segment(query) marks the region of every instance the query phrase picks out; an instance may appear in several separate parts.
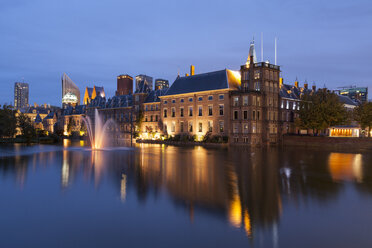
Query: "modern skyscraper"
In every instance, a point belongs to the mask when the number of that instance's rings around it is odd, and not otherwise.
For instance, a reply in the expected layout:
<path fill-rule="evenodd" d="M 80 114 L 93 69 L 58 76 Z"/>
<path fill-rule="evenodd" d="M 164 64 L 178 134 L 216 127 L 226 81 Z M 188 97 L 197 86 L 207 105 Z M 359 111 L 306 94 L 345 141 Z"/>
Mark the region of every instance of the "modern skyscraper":
<path fill-rule="evenodd" d="M 16 82 L 14 86 L 14 105 L 15 109 L 19 109 L 22 108 L 27 107 L 27 106 L 29 102 L 29 85 L 28 83 L 24 83 Z"/>
<path fill-rule="evenodd" d="M 125 75 L 121 75 L 117 76 L 117 88 L 116 95 L 124 95 L 133 94 L 133 78 L 130 76 L 126 74 Z"/>
<path fill-rule="evenodd" d="M 155 82 L 155 90 L 169 88 L 169 81 L 164 79 L 156 79 Z"/>
<path fill-rule="evenodd" d="M 152 90 L 153 90 L 153 79 L 152 77 L 145 75 L 141 74 L 136 76 L 136 93 L 143 93 L 148 92 Z"/>
<path fill-rule="evenodd" d="M 79 89 L 73 81 L 64 73 L 62 77 L 62 106 L 64 107 L 70 105 L 74 106 L 79 105 L 80 105 L 80 91 Z"/>
<path fill-rule="evenodd" d="M 340 95 L 347 96 L 355 101 L 359 101 L 362 103 L 368 102 L 368 87 L 353 87 L 345 88 L 347 87 L 342 87 L 339 91 Z"/>

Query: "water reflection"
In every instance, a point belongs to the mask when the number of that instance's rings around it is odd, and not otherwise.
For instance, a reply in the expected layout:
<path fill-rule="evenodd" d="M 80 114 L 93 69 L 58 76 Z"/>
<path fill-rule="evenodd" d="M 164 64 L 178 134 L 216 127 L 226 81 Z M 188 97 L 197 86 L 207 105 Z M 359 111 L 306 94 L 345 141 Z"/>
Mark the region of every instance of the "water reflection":
<path fill-rule="evenodd" d="M 74 183 L 83 182 L 90 185 L 92 181 L 96 189 L 107 184 L 113 185 L 119 199 L 125 204 L 129 201 L 128 194 L 133 191 L 141 204 L 154 204 L 146 202 L 150 196 L 156 199 L 160 194 L 165 193 L 173 205 L 182 207 L 192 221 L 197 221 L 197 213 L 205 213 L 224 218 L 227 224 L 242 231 L 251 240 L 261 232 L 270 231 L 275 246 L 278 242 L 278 229 L 284 206 L 307 204 L 327 203 L 337 198 L 346 183 L 355 183 L 357 190 L 370 195 L 372 191 L 371 166 L 367 166 L 372 157 L 362 154 L 353 154 L 303 151 L 299 150 L 282 150 L 278 148 L 271 148 L 267 150 L 250 148 L 206 149 L 201 147 L 189 148 L 149 145 L 142 144 L 136 150 L 112 151 L 94 151 L 63 149 L 58 151 L 35 153 L 31 155 L 4 156 L 0 158 L 0 177 L 13 178 L 20 188 L 27 187 L 26 179 L 29 174 L 42 168 L 59 167 L 62 189 L 74 189 Z M 63 145 L 66 149 L 71 145 L 68 140 Z"/>

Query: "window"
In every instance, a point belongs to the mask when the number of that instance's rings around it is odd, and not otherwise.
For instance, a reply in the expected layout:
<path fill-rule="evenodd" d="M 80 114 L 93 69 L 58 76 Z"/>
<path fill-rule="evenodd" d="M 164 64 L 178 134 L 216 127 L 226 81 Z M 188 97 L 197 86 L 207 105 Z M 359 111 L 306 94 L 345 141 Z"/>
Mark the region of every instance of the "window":
<path fill-rule="evenodd" d="M 239 101 L 239 97 L 234 97 L 233 100 L 233 106 L 238 106 Z"/>
<path fill-rule="evenodd" d="M 244 134 L 248 133 L 248 124 L 243 124 L 243 133 L 246 133 Z"/>
<path fill-rule="evenodd" d="M 153 115 L 150 116 L 150 121 L 153 122 Z"/>
<path fill-rule="evenodd" d="M 202 124 L 203 123 L 199 122 L 199 130 L 197 131 L 202 132 Z"/>
<path fill-rule="evenodd" d="M 219 96 L 219 100 L 224 100 L 224 95 L 222 94 L 220 95 Z"/>
<path fill-rule="evenodd" d="M 177 101 L 174 99 L 172 99 L 172 103 L 175 103 Z"/>
<path fill-rule="evenodd" d="M 236 109 L 234 112 L 233 119 L 236 120 L 238 119 L 238 112 Z"/>
<path fill-rule="evenodd" d="M 246 111 L 243 111 L 243 119 L 246 120 L 248 119 L 248 111 L 244 110 Z"/>
<path fill-rule="evenodd" d="M 259 70 L 255 70 L 254 73 L 254 79 L 259 79 L 260 77 L 260 71 Z"/>
<path fill-rule="evenodd" d="M 180 98 L 180 102 L 183 103 L 184 101 L 183 97 L 181 100 Z"/>
<path fill-rule="evenodd" d="M 158 119 L 158 115 L 155 115 L 155 120 L 157 123 Z"/>
<path fill-rule="evenodd" d="M 293 110 L 296 110 L 296 102 L 293 102 Z"/>
<path fill-rule="evenodd" d="M 151 110 L 154 110 L 154 105 L 151 105 Z"/>
<path fill-rule="evenodd" d="M 172 112 L 171 113 L 171 117 L 175 117 L 175 108 L 173 106 L 171 110 Z"/>
<path fill-rule="evenodd" d="M 146 104 L 145 111 L 148 111 L 148 106 Z"/>
<path fill-rule="evenodd" d="M 193 98 L 191 96 L 189 99 L 189 102 L 193 102 Z"/>
<path fill-rule="evenodd" d="M 243 96 L 243 106 L 247 106 L 248 104 L 248 96 Z"/>
<path fill-rule="evenodd" d="M 164 104 L 167 104 L 167 101 L 165 99 Z"/>
<path fill-rule="evenodd" d="M 261 104 L 261 101 L 260 97 L 257 97 L 257 106 L 261 106 L 260 102 Z"/>
<path fill-rule="evenodd" d="M 164 109 L 164 115 L 163 113 L 164 118 L 167 118 L 167 109 Z"/>
<path fill-rule="evenodd" d="M 249 71 L 244 71 L 243 74 L 243 80 L 249 80 Z"/>
<path fill-rule="evenodd" d="M 281 103 L 281 107 L 283 110 L 284 106 L 284 100 L 282 100 Z"/>
<path fill-rule="evenodd" d="M 259 82 L 255 82 L 255 89 L 256 91 L 260 91 L 260 83 Z"/>
<path fill-rule="evenodd" d="M 203 99 L 203 97 L 198 97 L 198 101 L 202 101 Z"/>
<path fill-rule="evenodd" d="M 157 104 L 158 105 L 154 105 L 156 106 L 156 110 L 160 109 L 159 108 L 159 105 Z"/>
<path fill-rule="evenodd" d="M 222 134 L 224 131 L 224 121 L 219 121 L 219 129 Z"/>
<path fill-rule="evenodd" d="M 223 116 L 224 114 L 224 106 L 225 105 L 221 104 L 219 106 L 219 112 L 220 116 Z"/>
<path fill-rule="evenodd" d="M 180 123 L 180 132 L 184 132 L 184 123 L 182 120 Z"/>
<path fill-rule="evenodd" d="M 254 110 L 252 113 L 252 120 L 255 120 L 256 118 L 256 112 Z"/>
<path fill-rule="evenodd" d="M 202 106 L 198 106 L 198 116 L 202 116 Z"/>
<path fill-rule="evenodd" d="M 180 109 L 180 117 L 184 117 L 184 109 L 182 106 Z"/>
<path fill-rule="evenodd" d="M 175 132 L 175 122 L 173 121 L 171 125 L 171 132 Z"/>
<path fill-rule="evenodd" d="M 191 122 L 189 122 L 189 132 L 193 132 L 193 123 Z"/>
<path fill-rule="evenodd" d="M 256 133 L 256 123 L 252 123 L 252 133 Z"/>
<path fill-rule="evenodd" d="M 286 109 L 289 109 L 289 101 L 286 101 Z"/>
<path fill-rule="evenodd" d="M 139 95 L 136 95 L 135 97 L 135 101 L 139 101 Z"/>
<path fill-rule="evenodd" d="M 189 115 L 190 117 L 193 116 L 193 107 L 189 107 Z"/>
<path fill-rule="evenodd" d="M 165 132 L 168 132 L 167 125 L 165 122 L 164 127 Z"/>
<path fill-rule="evenodd" d="M 213 128 L 213 121 L 208 121 L 208 131 L 211 132 L 212 132 Z"/>
<path fill-rule="evenodd" d="M 255 106 L 256 104 L 256 96 L 252 96 L 252 105 Z"/>
<path fill-rule="evenodd" d="M 208 96 L 208 100 L 210 101 L 213 100 L 213 96 L 209 95 L 211 96 Z"/>
<path fill-rule="evenodd" d="M 260 111 L 257 111 L 257 120 L 260 120 Z"/>
<path fill-rule="evenodd" d="M 234 123 L 233 126 L 233 133 L 235 133 L 235 134 L 239 132 L 239 130 L 238 123 Z"/>
<path fill-rule="evenodd" d="M 213 115 L 213 105 L 209 105 L 208 108 L 208 115 L 211 116 Z"/>

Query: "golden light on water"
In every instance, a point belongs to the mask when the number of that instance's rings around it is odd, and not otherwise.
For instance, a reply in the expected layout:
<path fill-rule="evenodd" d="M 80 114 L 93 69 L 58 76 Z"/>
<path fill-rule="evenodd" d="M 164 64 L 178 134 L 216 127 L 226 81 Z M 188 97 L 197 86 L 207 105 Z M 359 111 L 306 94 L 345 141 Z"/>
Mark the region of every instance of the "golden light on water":
<path fill-rule="evenodd" d="M 231 225 L 237 228 L 240 228 L 241 226 L 242 214 L 242 209 L 239 195 L 236 193 L 235 193 L 232 200 L 231 200 L 229 208 L 229 221 Z"/>
<path fill-rule="evenodd" d="M 252 233 L 251 226 L 251 222 L 249 213 L 247 209 L 244 212 L 244 228 L 246 233 L 248 237 L 251 237 Z"/>
<path fill-rule="evenodd" d="M 336 181 L 349 180 L 355 180 L 358 182 L 362 182 L 363 178 L 362 159 L 362 154 L 356 154 L 334 153 L 330 153 L 328 161 L 328 166 L 332 179 Z"/>
<path fill-rule="evenodd" d="M 122 174 L 121 185 L 121 193 L 120 197 L 122 202 L 124 202 L 126 198 L 126 190 L 127 176 L 124 174 Z"/>

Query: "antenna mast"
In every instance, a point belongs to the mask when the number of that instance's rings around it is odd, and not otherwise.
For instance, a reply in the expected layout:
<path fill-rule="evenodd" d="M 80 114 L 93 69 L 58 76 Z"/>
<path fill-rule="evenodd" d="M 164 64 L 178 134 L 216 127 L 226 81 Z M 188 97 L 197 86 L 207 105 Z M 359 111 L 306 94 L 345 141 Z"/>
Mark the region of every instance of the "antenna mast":
<path fill-rule="evenodd" d="M 261 32 L 261 59 L 262 63 L 264 61 L 263 54 L 264 56 L 263 45 L 263 32 Z"/>
<path fill-rule="evenodd" d="M 277 65 L 277 37 L 275 37 L 275 65 Z"/>

